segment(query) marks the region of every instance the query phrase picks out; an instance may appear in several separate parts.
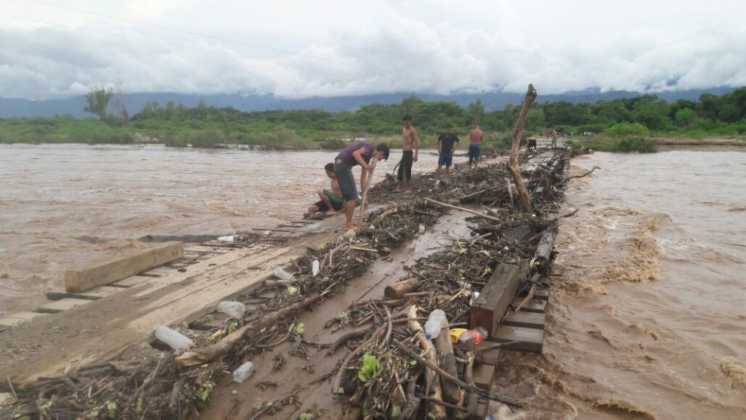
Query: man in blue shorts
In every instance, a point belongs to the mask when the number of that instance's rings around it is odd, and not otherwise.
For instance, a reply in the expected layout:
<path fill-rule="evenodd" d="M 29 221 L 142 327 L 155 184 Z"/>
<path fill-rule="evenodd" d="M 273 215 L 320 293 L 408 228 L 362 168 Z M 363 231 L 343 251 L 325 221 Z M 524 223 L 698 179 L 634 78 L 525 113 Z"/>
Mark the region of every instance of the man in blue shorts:
<path fill-rule="evenodd" d="M 345 229 L 352 229 L 356 228 L 352 221 L 353 213 L 358 201 L 358 194 L 352 169 L 355 166 L 360 165 L 362 170 L 360 182 L 361 191 L 364 191 L 369 180 L 369 177 L 375 165 L 371 160 L 379 161 L 388 159 L 389 153 L 389 147 L 385 144 L 379 144 L 375 146 L 364 142 L 352 144 L 341 150 L 335 159 L 334 168 L 342 195 L 344 202 L 343 208 L 345 213 L 346 221 Z"/>
<path fill-rule="evenodd" d="M 440 145 L 437 172 L 440 172 L 444 166 L 446 174 L 450 174 L 450 168 L 452 165 L 453 152 L 456 143 L 459 143 L 459 139 L 455 134 L 455 130 L 447 130 L 438 136 L 438 141 Z"/>
<path fill-rule="evenodd" d="M 481 145 L 483 138 L 483 133 L 478 124 L 475 124 L 469 134 L 470 139 L 469 154 L 469 163 L 470 167 L 476 167 L 480 158 L 481 149 Z"/>

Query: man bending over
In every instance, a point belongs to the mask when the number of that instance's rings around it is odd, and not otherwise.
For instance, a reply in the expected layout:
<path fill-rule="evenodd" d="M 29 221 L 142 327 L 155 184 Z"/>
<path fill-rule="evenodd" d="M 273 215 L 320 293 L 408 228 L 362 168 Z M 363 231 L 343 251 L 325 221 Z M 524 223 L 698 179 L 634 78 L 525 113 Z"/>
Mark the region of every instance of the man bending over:
<path fill-rule="evenodd" d="M 343 206 L 346 220 L 345 229 L 353 229 L 357 227 L 352 221 L 354 209 L 358 201 L 358 194 L 352 169 L 355 166 L 360 165 L 362 169 L 360 183 L 361 191 L 365 191 L 368 183 L 370 174 L 375 166 L 375 162 L 388 159 L 389 153 L 389 149 L 387 145 L 383 144 L 374 145 L 368 143 L 362 142 L 349 145 L 340 151 L 335 160 L 334 168 L 342 195 L 344 202 Z"/>

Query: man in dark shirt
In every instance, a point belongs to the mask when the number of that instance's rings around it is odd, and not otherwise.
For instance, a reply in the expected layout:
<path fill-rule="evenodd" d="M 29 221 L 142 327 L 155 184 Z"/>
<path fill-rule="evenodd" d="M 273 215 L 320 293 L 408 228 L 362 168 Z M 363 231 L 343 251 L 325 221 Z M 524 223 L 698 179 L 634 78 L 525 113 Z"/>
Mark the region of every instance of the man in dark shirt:
<path fill-rule="evenodd" d="M 455 134 L 454 130 L 449 130 L 444 132 L 437 138 L 440 145 L 438 165 L 437 171 L 441 172 L 442 168 L 445 167 L 446 174 L 450 174 L 450 168 L 452 164 L 453 153 L 456 143 L 459 143 L 459 139 Z"/>
<path fill-rule="evenodd" d="M 389 153 L 389 147 L 385 144 L 379 144 L 375 146 L 368 143 L 361 142 L 352 144 L 341 150 L 335 159 L 334 168 L 342 195 L 344 202 L 344 210 L 346 218 L 346 229 L 353 229 L 356 227 L 352 221 L 353 212 L 357 204 L 358 195 L 352 170 L 354 166 L 360 165 L 362 169 L 360 184 L 361 191 L 365 191 L 367 185 L 369 181 L 369 177 L 377 161 L 388 159 Z"/>

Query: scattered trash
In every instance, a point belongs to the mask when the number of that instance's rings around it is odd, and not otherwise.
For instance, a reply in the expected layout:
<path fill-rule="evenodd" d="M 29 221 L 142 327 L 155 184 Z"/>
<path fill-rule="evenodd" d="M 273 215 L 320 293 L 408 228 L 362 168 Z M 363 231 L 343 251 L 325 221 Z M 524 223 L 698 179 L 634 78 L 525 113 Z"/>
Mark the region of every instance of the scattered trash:
<path fill-rule="evenodd" d="M 235 241 L 235 237 L 232 235 L 228 235 L 230 236 L 224 236 L 218 237 L 218 241 L 230 243 L 232 243 Z"/>
<path fill-rule="evenodd" d="M 225 314 L 233 318 L 237 319 L 241 319 L 246 311 L 246 307 L 243 303 L 234 301 L 221 301 L 217 306 L 217 311 Z"/>
<path fill-rule="evenodd" d="M 467 349 L 471 349 L 476 346 L 482 343 L 487 337 L 487 332 L 483 327 L 478 327 L 471 330 L 467 330 L 460 334 L 458 339 L 458 343 L 462 348 Z"/>
<path fill-rule="evenodd" d="M 418 229 L 419 234 L 423 234 L 425 231 L 425 226 L 422 224 L 419 225 L 419 231 Z"/>
<path fill-rule="evenodd" d="M 319 274 L 320 270 L 320 263 L 318 259 L 314 259 L 312 263 L 312 276 L 315 277 Z"/>
<path fill-rule="evenodd" d="M 360 368 L 358 372 L 358 379 L 363 383 L 367 383 L 371 379 L 376 377 L 380 371 L 380 364 L 376 356 L 370 353 L 365 353 L 362 358 L 362 363 Z"/>
<path fill-rule="evenodd" d="M 160 326 L 155 329 L 155 337 L 160 341 L 166 344 L 174 350 L 177 354 L 185 351 L 194 346 L 194 342 L 189 338 L 175 330 L 165 326 Z"/>
<path fill-rule="evenodd" d="M 297 335 L 302 336 L 304 333 L 304 323 L 300 322 L 294 326 L 294 331 Z"/>
<path fill-rule="evenodd" d="M 299 293 L 299 288 L 294 286 L 289 286 L 288 285 L 287 290 L 288 295 L 293 296 Z"/>
<path fill-rule="evenodd" d="M 424 328 L 426 337 L 430 340 L 434 340 L 438 337 L 440 333 L 444 323 L 447 325 L 447 320 L 445 312 L 439 309 L 434 309 L 430 314 Z"/>
<path fill-rule="evenodd" d="M 242 383 L 252 375 L 255 371 L 256 367 L 253 362 L 249 361 L 244 363 L 237 368 L 233 373 L 233 381 L 236 383 Z"/>
<path fill-rule="evenodd" d="M 289 273 L 281 267 L 278 267 L 273 270 L 273 275 L 281 280 L 289 282 L 294 281 L 294 277 L 293 274 Z"/>

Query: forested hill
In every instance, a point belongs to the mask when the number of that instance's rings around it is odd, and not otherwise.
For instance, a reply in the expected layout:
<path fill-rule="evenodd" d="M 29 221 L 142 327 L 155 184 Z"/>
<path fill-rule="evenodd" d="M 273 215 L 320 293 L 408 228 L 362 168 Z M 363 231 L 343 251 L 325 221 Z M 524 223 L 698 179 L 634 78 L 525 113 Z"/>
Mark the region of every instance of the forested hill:
<path fill-rule="evenodd" d="M 223 94 L 207 95 L 168 93 L 133 93 L 122 95 L 118 98 L 126 107 L 130 115 L 138 113 L 149 103 L 166 104 L 170 102 L 187 107 L 195 107 L 201 103 L 213 107 L 229 107 L 242 111 L 286 110 L 317 109 L 332 112 L 348 111 L 355 110 L 365 105 L 378 104 L 398 104 L 412 93 L 378 94 L 370 95 L 331 97 L 315 97 L 296 99 L 283 98 L 270 95 Z M 65 98 L 44 100 L 32 100 L 0 97 L 0 118 L 17 117 L 47 117 L 66 115 L 77 117 L 91 115 L 84 113 L 84 97 Z M 431 102 L 454 102 L 464 107 L 478 100 L 482 103 L 487 111 L 498 110 L 509 104 L 519 104 L 523 95 L 519 93 L 487 92 L 485 93 L 457 93 L 446 95 L 421 93 L 414 94 L 420 99 Z M 602 92 L 597 89 L 553 95 L 539 95 L 539 102 L 551 102 L 564 101 L 574 103 L 603 101 L 639 96 L 640 92 L 616 91 Z M 720 95 L 730 92 L 734 89 L 726 86 L 702 90 L 690 90 L 655 93 L 659 98 L 671 101 L 682 99 L 696 100 L 704 93 Z"/>

